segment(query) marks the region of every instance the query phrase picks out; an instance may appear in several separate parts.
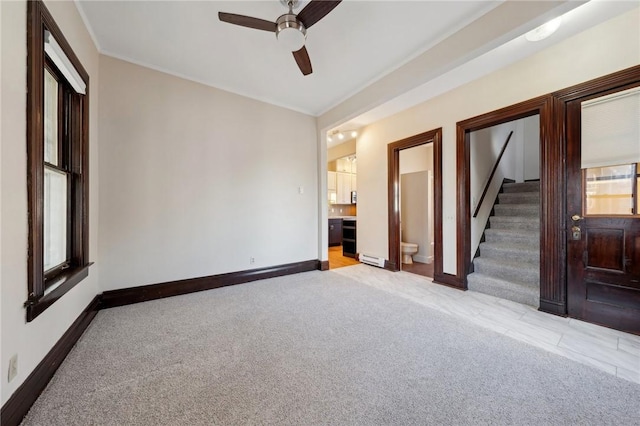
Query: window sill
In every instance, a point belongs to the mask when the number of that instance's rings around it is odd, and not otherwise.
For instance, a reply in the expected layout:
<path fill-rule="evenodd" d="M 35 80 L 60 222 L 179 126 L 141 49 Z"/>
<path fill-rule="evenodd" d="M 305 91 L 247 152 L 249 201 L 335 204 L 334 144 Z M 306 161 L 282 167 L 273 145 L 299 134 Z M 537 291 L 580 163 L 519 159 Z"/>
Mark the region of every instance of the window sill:
<path fill-rule="evenodd" d="M 30 322 L 38 316 L 70 290 L 88 276 L 88 271 L 93 262 L 80 267 L 74 268 L 63 273 L 56 277 L 56 278 L 44 295 L 38 298 L 30 298 L 25 304 L 27 311 L 27 322 Z"/>

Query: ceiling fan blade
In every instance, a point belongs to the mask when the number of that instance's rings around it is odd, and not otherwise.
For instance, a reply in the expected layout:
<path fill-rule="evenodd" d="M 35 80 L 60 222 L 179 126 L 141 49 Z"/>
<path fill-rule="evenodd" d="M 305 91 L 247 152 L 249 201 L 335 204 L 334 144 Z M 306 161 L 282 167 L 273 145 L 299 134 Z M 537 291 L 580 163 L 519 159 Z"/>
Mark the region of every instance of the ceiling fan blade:
<path fill-rule="evenodd" d="M 309 56 L 305 46 L 304 46 L 299 50 L 292 53 L 303 75 L 308 75 L 312 73 L 312 68 Z"/>
<path fill-rule="evenodd" d="M 304 24 L 306 28 L 309 28 L 323 18 L 337 6 L 341 1 L 312 0 L 301 11 L 297 16 L 300 21 Z"/>
<path fill-rule="evenodd" d="M 219 20 L 225 22 L 233 24 L 250 28 L 272 32 L 276 32 L 276 23 L 261 19 L 242 15 L 220 12 L 218 14 Z"/>

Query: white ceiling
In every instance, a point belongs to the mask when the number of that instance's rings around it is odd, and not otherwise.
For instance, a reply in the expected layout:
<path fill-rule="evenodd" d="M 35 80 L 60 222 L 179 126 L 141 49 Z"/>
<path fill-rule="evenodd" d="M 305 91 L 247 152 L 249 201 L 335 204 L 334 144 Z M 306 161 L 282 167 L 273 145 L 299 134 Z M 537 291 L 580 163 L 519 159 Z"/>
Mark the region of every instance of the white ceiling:
<path fill-rule="evenodd" d="M 218 11 L 247 15 L 273 21 L 287 10 L 279 1 L 104 1 L 81 0 L 76 3 L 101 53 L 119 58 L 229 91 L 313 115 L 319 115 L 499 5 L 498 1 L 344 1 L 323 19 L 308 30 L 306 43 L 314 73 L 306 77 L 301 74 L 291 54 L 278 45 L 274 34 L 219 22 L 217 15 Z M 298 13 L 309 1 L 302 1 L 296 9 Z"/>
<path fill-rule="evenodd" d="M 167 1 L 75 0 L 79 11 L 101 53 L 242 95 L 316 116 L 326 116 L 334 129 L 355 129 L 414 105 L 523 58 L 588 28 L 638 6 L 638 1 L 593 0 L 585 4 L 581 1 L 453 1 L 416 0 L 412 1 L 345 0 L 323 19 L 308 30 L 306 45 L 313 65 L 313 74 L 303 77 L 290 53 L 282 50 L 273 34 L 220 22 L 217 17 L 218 11 L 247 15 L 272 21 L 287 10 L 278 0 L 248 1 Z M 555 35 L 544 41 L 535 43 L 525 42 L 521 34 L 566 11 L 563 24 Z M 486 40 L 481 44 L 460 46 L 465 32 Z M 336 117 L 336 107 L 350 104 L 352 111 Z M 354 100 L 364 93 L 369 107 L 363 108 Z M 439 62 L 445 43 L 448 52 L 457 51 Z M 295 9 L 298 13 L 309 1 L 305 0 Z"/>

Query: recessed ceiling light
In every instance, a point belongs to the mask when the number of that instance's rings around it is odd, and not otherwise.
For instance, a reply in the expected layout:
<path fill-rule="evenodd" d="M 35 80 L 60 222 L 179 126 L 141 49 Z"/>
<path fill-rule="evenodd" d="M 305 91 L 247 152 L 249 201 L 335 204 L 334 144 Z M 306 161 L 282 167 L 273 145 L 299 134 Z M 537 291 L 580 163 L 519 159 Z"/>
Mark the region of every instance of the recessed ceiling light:
<path fill-rule="evenodd" d="M 341 132 L 338 133 L 338 138 L 341 140 L 345 139 L 344 138 L 344 134 Z"/>
<path fill-rule="evenodd" d="M 542 40 L 548 37 L 556 31 L 559 27 L 563 18 L 558 17 L 525 34 L 525 38 L 529 41 L 533 42 Z"/>
<path fill-rule="evenodd" d="M 353 137 L 353 138 L 357 137 L 357 131 L 352 131 L 351 133 L 351 137 Z"/>

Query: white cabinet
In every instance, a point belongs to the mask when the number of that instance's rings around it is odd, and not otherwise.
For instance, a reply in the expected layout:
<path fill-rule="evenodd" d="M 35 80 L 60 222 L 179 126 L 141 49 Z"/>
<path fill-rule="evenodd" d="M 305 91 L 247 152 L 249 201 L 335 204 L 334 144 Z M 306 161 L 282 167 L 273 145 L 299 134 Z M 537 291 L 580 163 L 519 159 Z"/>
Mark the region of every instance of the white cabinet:
<path fill-rule="evenodd" d="M 352 175 L 350 173 L 346 173 L 338 172 L 336 181 L 337 191 L 337 199 L 336 204 L 351 204 L 351 190 L 352 192 L 351 183 L 351 179 Z"/>
<path fill-rule="evenodd" d="M 351 163 L 348 158 L 341 158 L 337 160 L 336 161 L 336 171 L 338 172 L 342 172 L 351 173 Z"/>
<path fill-rule="evenodd" d="M 330 204 L 352 204 L 351 199 L 351 192 L 356 190 L 355 159 L 353 156 L 337 159 L 335 163 L 336 167 L 336 171 L 328 171 L 327 180 L 327 184 L 328 200 Z"/>
<path fill-rule="evenodd" d="M 328 174 L 327 185 L 327 189 L 330 191 L 336 191 L 336 172 L 329 171 Z"/>

